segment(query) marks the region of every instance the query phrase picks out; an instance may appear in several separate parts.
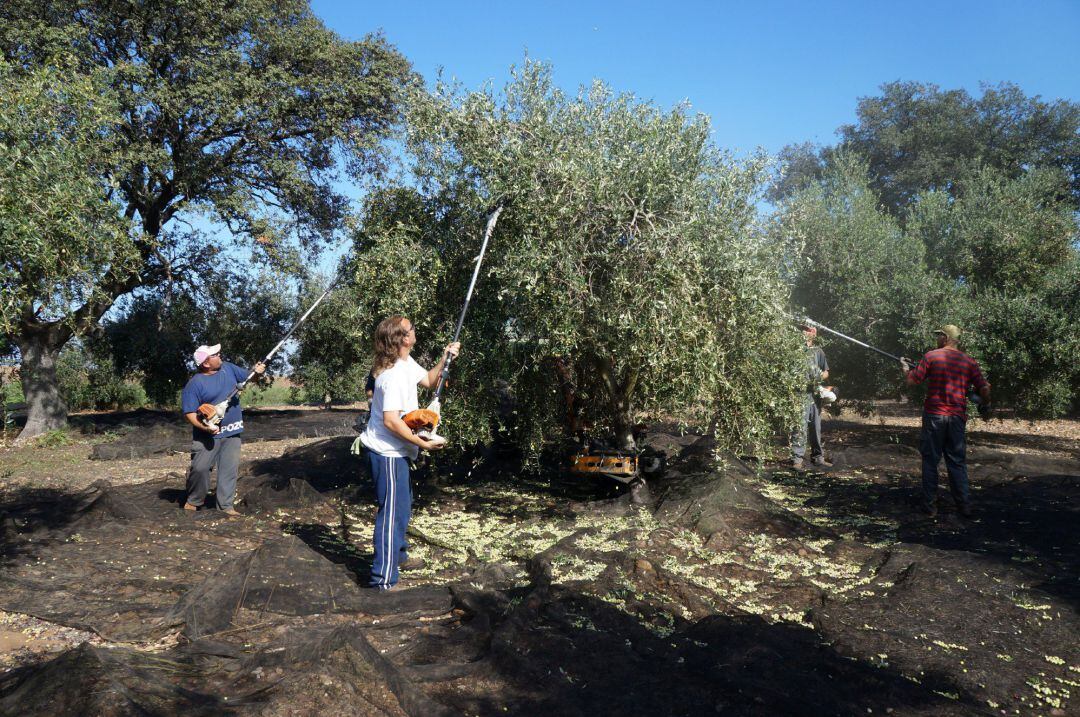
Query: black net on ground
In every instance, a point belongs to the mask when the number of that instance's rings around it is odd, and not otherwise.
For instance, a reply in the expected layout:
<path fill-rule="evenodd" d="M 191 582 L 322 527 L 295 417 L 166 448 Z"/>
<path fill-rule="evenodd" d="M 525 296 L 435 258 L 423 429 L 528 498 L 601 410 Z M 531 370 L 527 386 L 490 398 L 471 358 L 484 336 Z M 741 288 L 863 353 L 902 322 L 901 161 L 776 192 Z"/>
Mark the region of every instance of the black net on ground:
<path fill-rule="evenodd" d="M 386 593 L 359 587 L 353 574 L 313 550 L 297 536 L 288 535 L 265 543 L 250 554 L 235 559 L 221 566 L 202 583 L 183 596 L 164 618 L 165 623 L 172 626 L 183 625 L 185 635 L 190 638 L 202 637 L 246 626 L 240 614 L 246 609 L 258 617 L 266 614 L 305 615 L 357 612 L 373 615 L 406 613 L 420 615 L 442 614 L 451 608 L 447 589 L 435 587 L 394 590 Z"/>
<path fill-rule="evenodd" d="M 188 453 L 191 449 L 191 427 L 179 413 L 143 412 L 132 417 L 129 425 L 121 424 L 112 429 L 121 434 L 115 441 L 94 445 L 91 458 L 101 460 L 133 459 L 172 453 Z M 244 426 L 243 441 L 248 442 L 355 435 L 357 421 L 366 418 L 367 411 L 346 409 L 320 410 L 271 410 L 247 409 L 244 413 Z"/>
<path fill-rule="evenodd" d="M 653 503 L 634 506 L 627 496 L 589 500 L 580 484 L 536 517 L 503 496 L 501 506 L 427 486 L 424 504 L 460 500 L 452 510 L 505 510 L 520 531 L 541 524 L 554 538 L 531 551 L 524 545 L 485 563 L 471 553 L 424 586 L 381 593 L 364 588 L 366 564 L 327 549 L 325 542 L 348 543 L 345 506 L 325 498 L 353 480 L 344 438 L 314 443 L 279 459 L 245 465 L 241 488 L 254 518 L 231 521 L 210 510 L 188 515 L 180 509 L 181 475 L 128 487 L 98 486 L 76 497 L 38 496 L 53 507 L 20 505 L 21 521 L 6 539 L 0 606 L 137 644 L 139 649 L 81 646 L 44 663 L 0 676 L 0 715 L 320 714 L 363 715 L 517 714 L 736 715 L 829 714 L 959 715 L 986 712 L 988 699 L 1013 705 L 1034 680 L 1050 689 L 1077 663 L 1074 579 L 1077 472 L 1072 464 L 985 450 L 972 463 L 978 520 L 962 523 L 947 506 L 935 522 L 911 512 L 916 470 L 894 445 L 853 447 L 866 474 L 759 472 L 733 458 L 722 471 L 704 471 L 700 438 L 683 442 L 687 460 L 650 485 Z M 429 554 L 458 554 L 452 541 L 433 540 Z"/>
<path fill-rule="evenodd" d="M 994 701 L 1000 704 L 1015 699 L 1017 686 L 1037 682 L 1056 687 L 1057 658 L 1065 665 L 1080 664 L 1080 649 L 1075 637 L 1080 634 L 1080 621 L 1074 611 L 1066 608 L 1059 599 L 1031 586 L 1030 576 L 992 559 L 923 546 L 902 544 L 891 552 L 872 580 L 855 595 L 843 600 L 827 599 L 811 612 L 815 630 L 843 656 L 878 655 L 879 662 L 917 676 L 928 688 L 960 695 L 972 702 Z M 1055 655 L 1032 654 L 1032 645 L 1054 645 Z"/>

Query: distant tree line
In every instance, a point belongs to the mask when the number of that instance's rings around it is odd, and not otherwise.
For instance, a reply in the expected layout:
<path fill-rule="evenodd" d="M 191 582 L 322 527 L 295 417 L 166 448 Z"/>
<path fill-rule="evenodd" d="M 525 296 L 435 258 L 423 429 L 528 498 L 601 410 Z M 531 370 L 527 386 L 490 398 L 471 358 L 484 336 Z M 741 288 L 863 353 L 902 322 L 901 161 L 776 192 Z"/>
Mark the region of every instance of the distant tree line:
<path fill-rule="evenodd" d="M 1027 96 L 1015 85 L 987 86 L 977 99 L 963 90 L 946 91 L 932 85 L 906 82 L 883 85 L 881 95 L 859 100 L 856 124 L 840 127 L 836 146 L 793 145 L 781 152 L 781 171 L 770 192 L 777 205 L 776 236 L 789 247 L 794 303 L 821 322 L 886 349 L 917 356 L 932 345 L 931 329 L 943 323 L 959 324 L 965 332 L 961 343 L 984 363 L 998 402 L 1030 416 L 1058 416 L 1080 405 L 1080 249 L 1077 219 L 1080 208 L 1080 105 L 1062 100 L 1051 102 Z M 828 347 L 835 375 L 848 397 L 869 398 L 900 392 L 899 373 L 857 347 L 835 341 Z"/>
<path fill-rule="evenodd" d="M 940 322 L 962 325 L 965 345 L 985 364 L 999 401 L 1030 415 L 1058 415 L 1075 407 L 1080 390 L 1080 273 L 1076 221 L 1080 203 L 1080 107 L 1028 96 L 1013 85 L 988 86 L 979 97 L 917 83 L 893 83 L 857 104 L 857 123 L 840 128 L 836 145 L 786 147 L 772 182 L 765 157 L 735 158 L 711 142 L 708 120 L 681 107 L 663 108 L 596 83 L 572 94 L 556 88 L 550 67 L 526 60 L 503 89 L 468 92 L 440 81 L 429 91 L 381 35 L 347 42 L 324 27 L 304 0 L 140 4 L 63 0 L 11 0 L 0 7 L 0 326 L 0 352 L 18 357 L 28 416 L 24 439 L 63 425 L 69 408 L 144 400 L 170 406 L 191 369 L 188 354 L 203 340 L 221 341 L 236 360 L 253 361 L 266 351 L 327 279 L 310 270 L 327 245 L 348 240 L 344 283 L 299 335 L 291 365 L 304 398 L 361 398 L 375 322 L 393 312 L 418 320 L 422 353 L 432 357 L 449 336 L 470 273 L 486 211 L 505 205 L 464 336 L 466 346 L 445 411 L 463 440 L 485 441 L 500 433 L 532 451 L 575 428 L 588 427 L 630 446 L 639 417 L 670 418 L 713 426 L 723 448 L 762 450 L 795 416 L 801 360 L 791 314 L 801 312 L 887 349 L 917 356 Z M 828 347 L 844 397 L 874 398 L 902 392 L 898 372 L 843 344 Z M 405 182 L 386 177 L 387 140 L 396 137 L 412 173 Z M 352 206 L 338 188 L 345 177 L 368 189 L 361 206 Z"/>

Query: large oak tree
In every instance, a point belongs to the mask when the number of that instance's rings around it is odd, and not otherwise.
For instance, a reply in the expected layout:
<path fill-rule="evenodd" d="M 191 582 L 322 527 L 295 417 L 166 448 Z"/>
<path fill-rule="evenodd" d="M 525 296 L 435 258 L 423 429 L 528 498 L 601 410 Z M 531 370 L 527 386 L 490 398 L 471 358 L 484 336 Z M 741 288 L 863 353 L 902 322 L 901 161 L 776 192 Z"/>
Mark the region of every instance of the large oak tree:
<path fill-rule="evenodd" d="M 46 266 L 16 303 L 5 304 L 4 332 L 18 344 L 29 414 L 23 438 L 62 425 L 67 418 L 52 368 L 60 348 L 75 334 L 91 330 L 119 296 L 213 264 L 221 243 L 177 220 L 200 217 L 194 228 L 216 224 L 233 238 L 260 238 L 269 246 L 287 236 L 308 250 L 331 238 L 340 227 L 349 205 L 333 183 L 343 163 L 358 178 L 379 168 L 383 141 L 398 118 L 401 93 L 411 76 L 407 61 L 379 35 L 346 42 L 324 27 L 303 0 L 241 0 L 224 4 L 212 0 L 9 0 L 0 7 L 0 52 L 17 80 L 25 83 L 69 56 L 64 74 L 104 77 L 104 89 L 115 103 L 115 120 L 92 126 L 108 147 L 107 156 L 97 156 L 89 186 L 131 229 L 97 234 L 90 254 L 100 266 L 76 257 L 68 268 L 80 274 L 81 294 L 63 293 L 72 277 Z M 18 266 L 33 251 L 47 252 L 43 264 L 59 262 L 62 253 L 88 250 L 67 240 L 80 224 L 55 221 L 5 242 L 3 260 L 5 275 L 30 279 Z M 17 127 L 14 135 L 0 136 L 0 146 L 9 147 L 20 141 Z M 67 129 L 59 125 L 44 131 L 50 138 L 63 138 Z M 48 191 L 41 191 L 40 202 L 53 201 Z"/>

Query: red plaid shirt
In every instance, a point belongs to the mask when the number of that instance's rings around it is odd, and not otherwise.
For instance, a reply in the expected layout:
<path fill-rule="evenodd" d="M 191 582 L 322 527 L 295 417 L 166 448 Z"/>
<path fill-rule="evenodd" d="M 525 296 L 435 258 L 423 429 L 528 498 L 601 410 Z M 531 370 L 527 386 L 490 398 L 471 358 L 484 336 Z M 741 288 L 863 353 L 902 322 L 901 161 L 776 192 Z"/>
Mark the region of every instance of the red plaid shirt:
<path fill-rule="evenodd" d="M 920 383 L 926 380 L 928 389 L 924 404 L 924 412 L 931 415 L 966 416 L 967 394 L 970 385 L 979 390 L 989 385 L 983 376 L 977 361 L 960 350 L 948 348 L 942 348 L 927 352 L 916 368 L 909 373 L 908 378 L 911 383 Z"/>

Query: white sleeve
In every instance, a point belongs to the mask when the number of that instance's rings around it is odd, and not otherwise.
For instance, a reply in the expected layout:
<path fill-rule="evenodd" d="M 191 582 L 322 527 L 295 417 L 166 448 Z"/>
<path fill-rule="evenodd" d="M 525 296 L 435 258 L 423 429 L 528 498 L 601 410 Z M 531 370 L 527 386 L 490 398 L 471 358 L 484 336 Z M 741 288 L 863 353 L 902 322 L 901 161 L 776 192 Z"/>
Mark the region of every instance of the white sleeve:
<path fill-rule="evenodd" d="M 410 356 L 409 359 L 409 365 L 413 378 L 413 383 L 418 384 L 427 375 L 428 371 L 421 366 Z"/>

